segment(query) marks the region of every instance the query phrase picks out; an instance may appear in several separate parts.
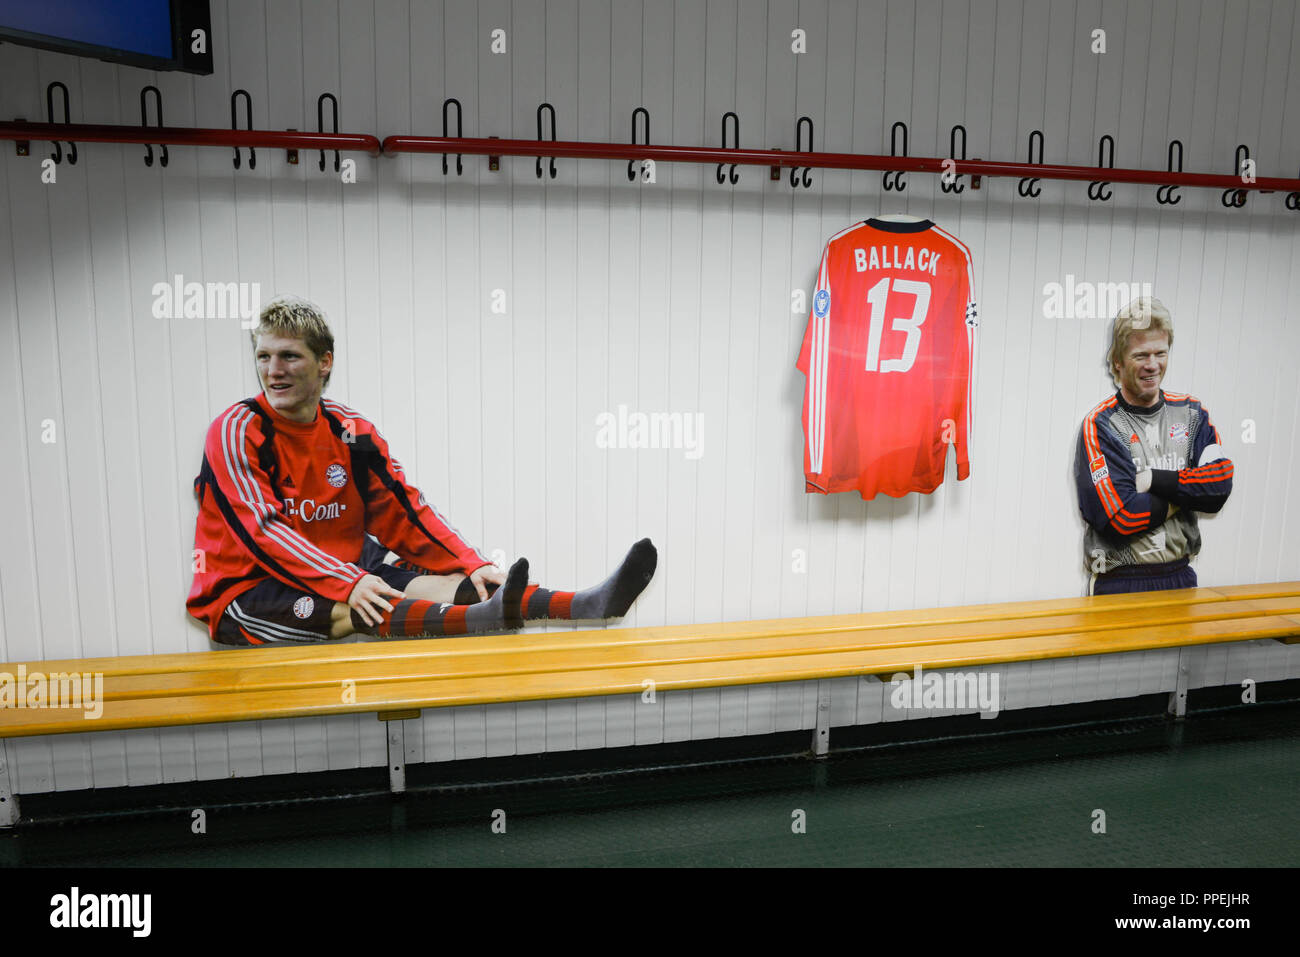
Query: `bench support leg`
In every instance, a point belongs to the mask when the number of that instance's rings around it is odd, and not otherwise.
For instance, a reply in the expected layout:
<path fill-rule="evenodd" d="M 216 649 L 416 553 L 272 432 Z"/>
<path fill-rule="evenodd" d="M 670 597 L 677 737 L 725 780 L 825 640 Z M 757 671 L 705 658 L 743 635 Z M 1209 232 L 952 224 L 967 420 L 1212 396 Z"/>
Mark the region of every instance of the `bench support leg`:
<path fill-rule="evenodd" d="M 1179 719 L 1184 718 L 1186 713 L 1189 680 L 1191 648 L 1185 646 L 1179 648 L 1176 688 L 1170 695 L 1167 709 L 1167 713 Z"/>
<path fill-rule="evenodd" d="M 11 827 L 17 823 L 19 815 L 18 801 L 12 791 L 4 743 L 0 741 L 0 828 Z"/>
<path fill-rule="evenodd" d="M 817 700 L 816 725 L 813 737 L 813 756 L 820 758 L 826 757 L 829 751 L 830 725 L 830 702 L 831 694 L 830 683 L 826 680 L 817 680 L 817 687 L 818 696 Z"/>
<path fill-rule="evenodd" d="M 385 722 L 387 730 L 387 745 L 390 792 L 395 793 L 403 793 L 406 789 L 406 769 L 404 720 L 389 720 Z"/>

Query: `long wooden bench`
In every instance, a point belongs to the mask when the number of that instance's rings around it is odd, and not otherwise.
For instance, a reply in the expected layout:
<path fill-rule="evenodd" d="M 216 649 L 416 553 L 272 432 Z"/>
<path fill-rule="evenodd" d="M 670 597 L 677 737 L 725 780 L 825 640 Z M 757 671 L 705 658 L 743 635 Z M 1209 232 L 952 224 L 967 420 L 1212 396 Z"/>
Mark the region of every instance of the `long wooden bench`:
<path fill-rule="evenodd" d="M 650 681 L 656 691 L 868 675 L 885 679 L 918 666 L 933 670 L 1268 638 L 1291 643 L 1300 637 L 1300 582 L 818 617 L 714 624 L 231 650 L 195 653 L 0 664 L 0 675 L 72 673 L 103 675 L 102 714 L 94 720 L 70 709 L 0 707 L 0 738 L 370 712 L 387 719 L 414 717 L 424 708 L 643 692 Z"/>

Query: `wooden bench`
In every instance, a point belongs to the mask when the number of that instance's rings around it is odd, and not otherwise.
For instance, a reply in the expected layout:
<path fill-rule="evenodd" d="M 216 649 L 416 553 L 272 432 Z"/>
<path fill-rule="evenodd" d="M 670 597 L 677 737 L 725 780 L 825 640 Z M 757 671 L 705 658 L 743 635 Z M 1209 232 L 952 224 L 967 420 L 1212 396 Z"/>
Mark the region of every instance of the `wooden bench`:
<path fill-rule="evenodd" d="M 0 664 L 0 676 L 65 673 L 102 674 L 102 714 L 93 720 L 72 709 L 0 707 L 0 738 L 370 712 L 390 721 L 390 748 L 403 720 L 426 708 L 644 692 L 650 681 L 656 691 L 873 675 L 884 680 L 917 667 L 934 670 L 1268 638 L 1291 643 L 1300 639 L 1300 582 L 1291 582 L 891 612 L 714 624 L 229 650 L 195 653 Z M 1185 706 L 1186 674 L 1171 692 L 1171 711 L 1181 715 Z M 813 751 L 825 754 L 829 733 L 820 711 Z"/>

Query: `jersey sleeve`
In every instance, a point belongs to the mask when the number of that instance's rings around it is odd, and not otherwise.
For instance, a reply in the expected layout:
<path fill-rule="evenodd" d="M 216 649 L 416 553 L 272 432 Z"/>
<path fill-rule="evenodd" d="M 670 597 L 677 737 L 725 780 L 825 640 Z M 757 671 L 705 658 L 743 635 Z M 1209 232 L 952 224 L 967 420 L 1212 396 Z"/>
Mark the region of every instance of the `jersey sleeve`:
<path fill-rule="evenodd" d="M 1098 415 L 1091 415 L 1084 421 L 1076 448 L 1075 475 L 1080 508 L 1085 521 L 1099 533 L 1113 540 L 1119 540 L 1148 531 L 1162 524 L 1168 516 L 1168 501 L 1157 494 L 1138 492 L 1135 485 L 1136 471 L 1132 459 L 1120 440 L 1100 423 Z"/>
<path fill-rule="evenodd" d="M 813 292 L 812 302 L 801 348 L 796 365 L 797 369 L 807 375 L 809 370 L 815 332 L 815 321 L 818 311 L 819 302 L 823 303 L 822 315 L 829 314 L 830 292 L 828 266 L 828 258 L 830 250 L 829 243 L 823 252 L 818 272 L 818 280 Z M 819 301 L 819 296 L 824 298 Z"/>
<path fill-rule="evenodd" d="M 238 406 L 212 423 L 205 442 L 204 467 L 212 504 L 200 507 L 214 507 L 229 530 L 259 566 L 281 582 L 344 603 L 365 572 L 362 568 L 331 555 L 296 531 L 282 516 L 282 504 L 259 451 L 267 441 L 255 412 Z"/>
<path fill-rule="evenodd" d="M 957 397 L 961 411 L 961 420 L 958 424 L 955 457 L 959 480 L 967 479 L 970 473 L 970 455 L 969 450 L 974 420 L 973 404 L 975 389 L 975 350 L 978 315 L 975 298 L 973 262 L 969 251 L 964 244 L 957 243 L 958 249 L 964 261 L 964 271 L 961 300 L 965 308 L 963 322 L 966 349 L 964 374 L 956 379 L 959 388 L 964 389 L 964 394 Z"/>
<path fill-rule="evenodd" d="M 408 481 L 400 463 L 391 456 L 386 440 L 377 431 L 371 430 L 355 436 L 365 465 L 366 531 L 377 538 L 381 544 L 412 564 L 436 574 L 469 573 L 491 562 L 477 550 L 465 542 L 445 518 L 428 504 L 421 492 Z"/>
<path fill-rule="evenodd" d="M 1180 470 L 1152 470 L 1151 491 L 1180 506 L 1207 513 L 1217 513 L 1224 505 L 1231 492 L 1234 468 L 1232 462 L 1224 455 L 1217 430 L 1212 424 L 1207 410 L 1202 407 L 1198 410 L 1202 419 L 1201 427 L 1197 430 L 1190 460 L 1196 464 Z"/>

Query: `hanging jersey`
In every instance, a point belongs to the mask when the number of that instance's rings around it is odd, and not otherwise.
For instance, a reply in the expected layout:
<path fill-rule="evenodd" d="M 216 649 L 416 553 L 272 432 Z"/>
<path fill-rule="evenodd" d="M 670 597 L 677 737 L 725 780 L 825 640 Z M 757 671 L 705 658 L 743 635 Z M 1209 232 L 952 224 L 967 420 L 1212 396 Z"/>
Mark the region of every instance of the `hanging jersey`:
<path fill-rule="evenodd" d="M 954 445 L 958 480 L 968 478 L 976 317 L 972 258 L 966 245 L 931 222 L 901 223 L 871 219 L 835 234 L 824 249 L 811 311 L 797 366 L 807 377 L 803 406 L 805 491 L 827 493 L 856 490 L 868 501 L 880 492 L 897 497 L 915 491 L 930 493 L 943 482 L 948 446 Z"/>

